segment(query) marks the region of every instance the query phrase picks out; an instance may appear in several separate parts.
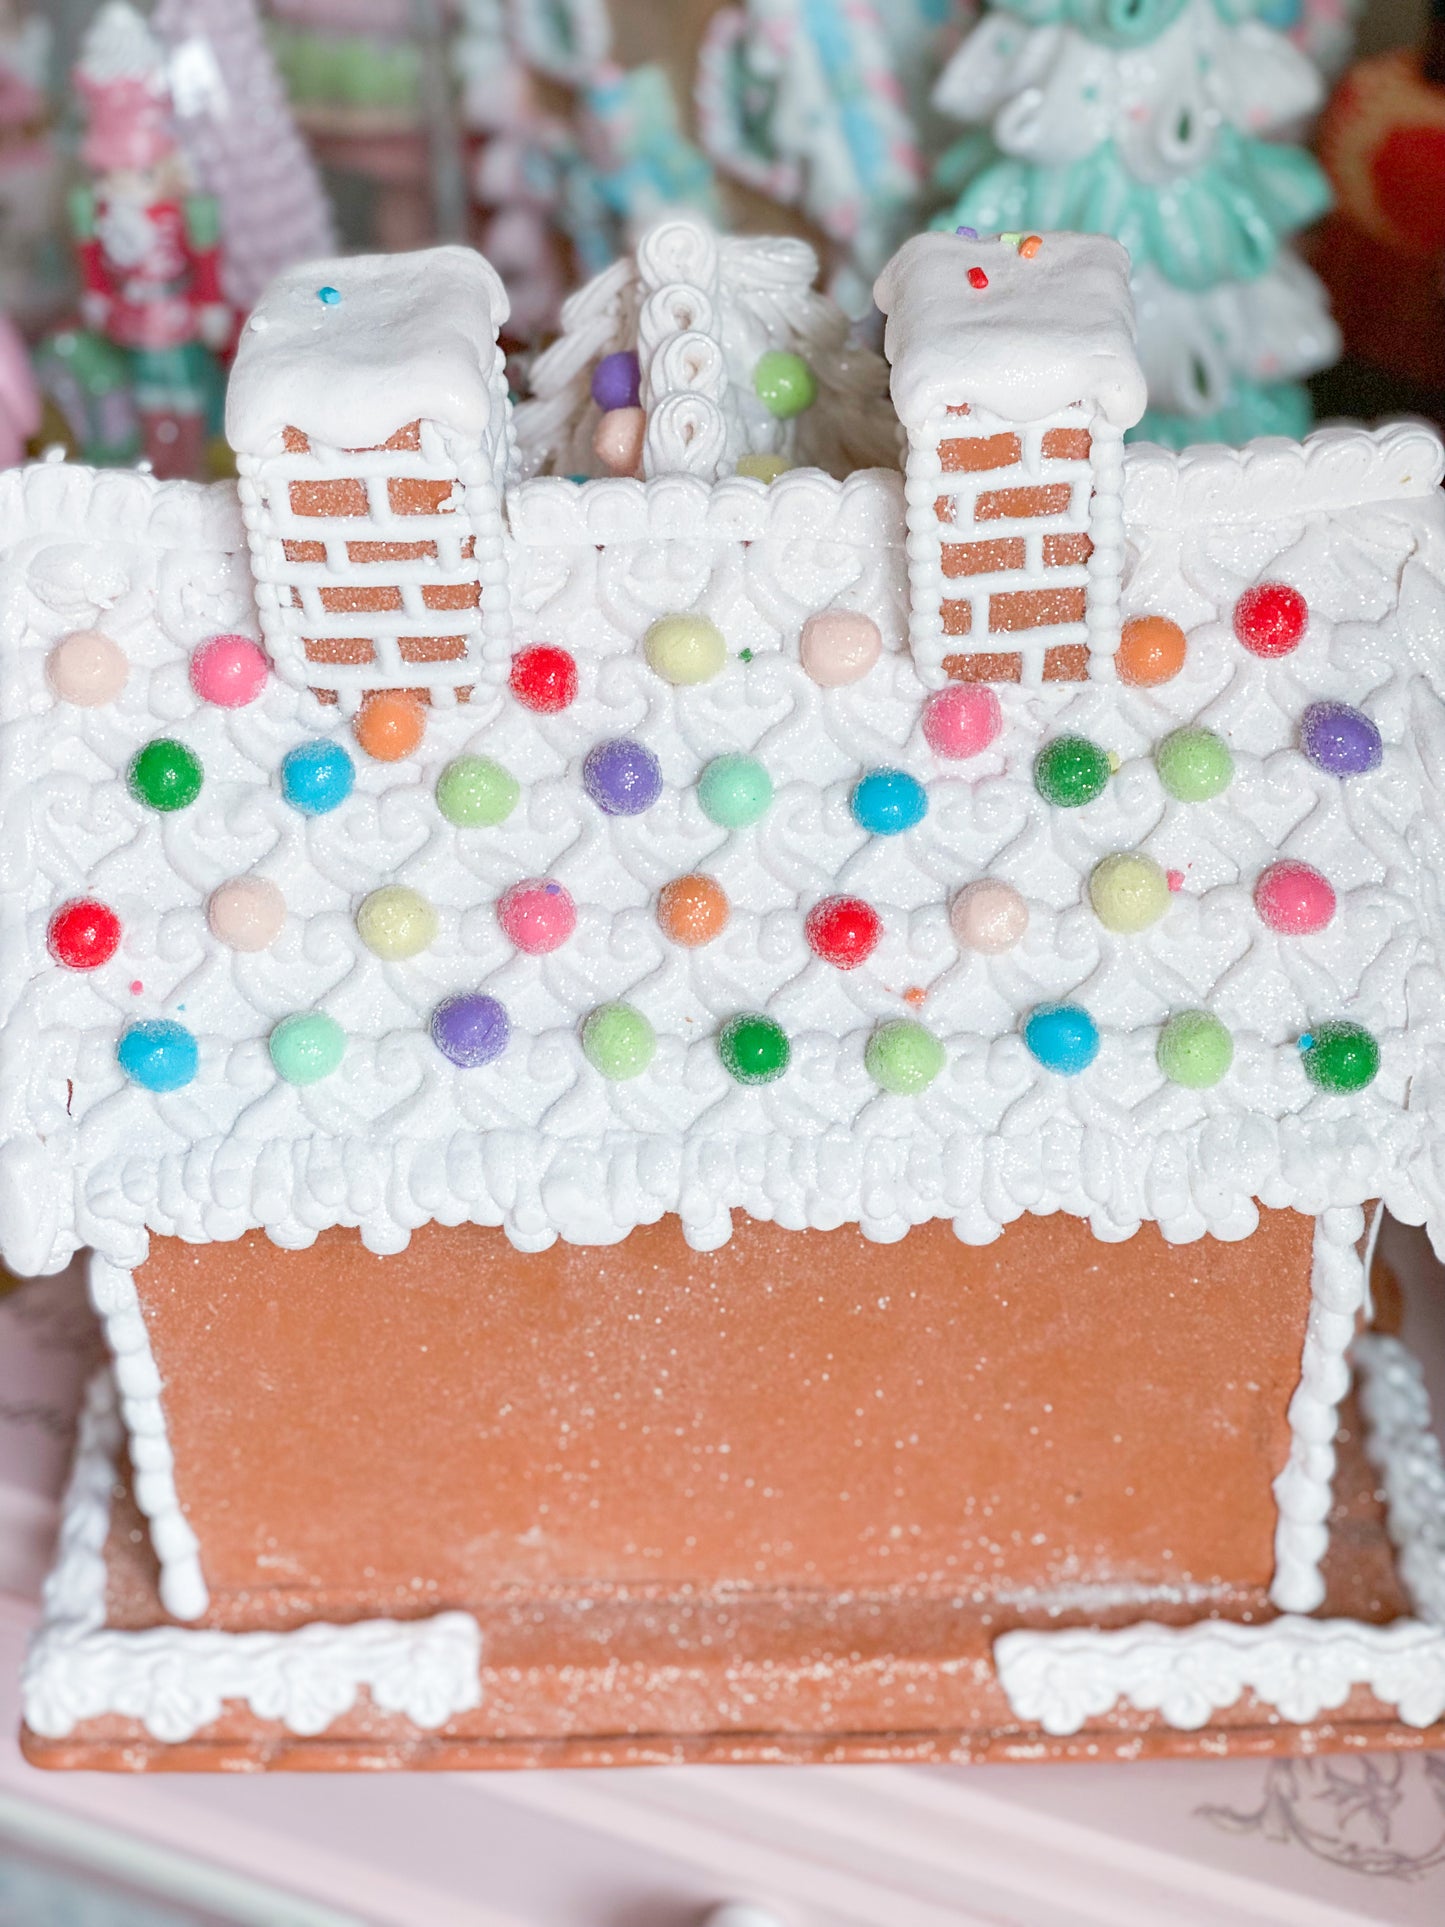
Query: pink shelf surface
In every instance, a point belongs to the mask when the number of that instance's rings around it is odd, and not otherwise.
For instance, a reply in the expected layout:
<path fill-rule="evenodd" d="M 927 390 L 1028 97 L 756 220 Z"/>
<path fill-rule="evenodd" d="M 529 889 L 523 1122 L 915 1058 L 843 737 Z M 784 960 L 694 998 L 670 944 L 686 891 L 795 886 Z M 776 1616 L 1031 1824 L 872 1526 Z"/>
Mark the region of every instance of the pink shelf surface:
<path fill-rule="evenodd" d="M 402 1777 L 148 1778 L 40 1774 L 23 1763 L 16 1747 L 18 1669 L 46 1567 L 80 1385 L 101 1351 L 77 1273 L 66 1273 L 0 1299 L 0 1838 L 30 1836 L 54 1859 L 82 1862 L 194 1908 L 197 1920 L 312 1927 L 697 1927 L 710 1909 L 731 1898 L 764 1904 L 784 1927 L 1221 1927 L 1225 1924 L 1435 1927 L 1445 1918 L 1445 1755 L 1092 1767 L 651 1769 L 627 1772 Z M 1393 1256 L 1413 1282 L 1406 1336 L 1425 1361 L 1438 1411 L 1445 1410 L 1445 1287 L 1412 1240 L 1398 1240 Z"/>

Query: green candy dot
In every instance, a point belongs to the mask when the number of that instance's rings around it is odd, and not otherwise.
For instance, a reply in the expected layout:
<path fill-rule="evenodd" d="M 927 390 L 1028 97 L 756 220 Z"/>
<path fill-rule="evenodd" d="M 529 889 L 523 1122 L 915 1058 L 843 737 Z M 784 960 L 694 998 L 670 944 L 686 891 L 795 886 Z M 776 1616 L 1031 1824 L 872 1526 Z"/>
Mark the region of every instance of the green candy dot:
<path fill-rule="evenodd" d="M 885 1091 L 900 1095 L 913 1095 L 924 1091 L 935 1079 L 946 1064 L 943 1044 L 924 1026 L 912 1020 L 898 1019 L 883 1024 L 871 1036 L 865 1049 L 865 1066 L 870 1075 Z"/>
<path fill-rule="evenodd" d="M 184 808 L 195 800 L 202 787 L 202 768 L 199 758 L 187 745 L 173 739 L 154 739 L 138 751 L 129 765 L 127 781 L 130 792 L 137 801 L 157 811 L 170 812 Z"/>
<path fill-rule="evenodd" d="M 443 816 L 451 823 L 460 828 L 491 827 L 501 823 L 511 814 L 519 799 L 520 787 L 515 777 L 499 763 L 489 757 L 466 755 L 454 760 L 443 769 L 436 785 L 436 800 Z"/>
<path fill-rule="evenodd" d="M 339 1065 L 346 1050 L 346 1036 L 341 1026 L 324 1012 L 296 1013 L 282 1020 L 269 1035 L 269 1051 L 274 1067 L 281 1078 L 295 1085 L 309 1085 L 329 1076 Z"/>
<path fill-rule="evenodd" d="M 810 408 L 817 399 L 817 385 L 812 369 L 800 355 L 786 351 L 770 351 L 761 357 L 754 369 L 754 389 L 771 413 L 781 419 L 790 419 Z"/>
<path fill-rule="evenodd" d="M 1192 1010 L 1175 1014 L 1164 1025 L 1157 1044 L 1157 1061 L 1162 1072 L 1170 1081 L 1190 1089 L 1206 1089 L 1218 1083 L 1232 1064 L 1234 1049 L 1230 1033 L 1218 1019 L 1206 1011 Z"/>
<path fill-rule="evenodd" d="M 1311 1082 L 1324 1091 L 1332 1093 L 1350 1093 L 1363 1089 L 1373 1081 L 1379 1069 L 1379 1046 L 1372 1034 L 1362 1026 L 1345 1020 L 1330 1020 L 1299 1040 L 1304 1069 Z"/>
<path fill-rule="evenodd" d="M 1039 751 L 1034 764 L 1034 780 L 1037 791 L 1045 800 L 1060 807 L 1078 807 L 1093 801 L 1103 793 L 1112 772 L 1110 761 L 1105 751 L 1084 736 L 1066 735 L 1053 739 Z"/>
<path fill-rule="evenodd" d="M 783 1075 L 790 1062 L 791 1050 L 786 1034 L 774 1020 L 763 1015 L 743 1014 L 732 1018 L 724 1026 L 718 1038 L 719 1055 L 725 1068 L 738 1082 L 748 1085 L 759 1085 L 771 1082 Z"/>
<path fill-rule="evenodd" d="M 657 1050 L 654 1028 L 644 1014 L 625 1002 L 613 1002 L 599 1007 L 589 1014 L 582 1027 L 582 1045 L 585 1057 L 599 1073 L 610 1080 L 623 1081 L 637 1076 L 648 1068 Z"/>
<path fill-rule="evenodd" d="M 759 820 L 770 807 L 773 797 L 773 782 L 764 766 L 754 758 L 739 752 L 717 757 L 705 767 L 698 781 L 698 799 L 704 814 L 717 825 L 730 830 L 744 828 Z"/>
<path fill-rule="evenodd" d="M 1233 757 L 1225 743 L 1213 732 L 1200 727 L 1186 727 L 1173 732 L 1159 743 L 1155 751 L 1155 762 L 1163 787 L 1176 801 L 1191 802 L 1210 800 L 1227 788 L 1234 775 Z"/>

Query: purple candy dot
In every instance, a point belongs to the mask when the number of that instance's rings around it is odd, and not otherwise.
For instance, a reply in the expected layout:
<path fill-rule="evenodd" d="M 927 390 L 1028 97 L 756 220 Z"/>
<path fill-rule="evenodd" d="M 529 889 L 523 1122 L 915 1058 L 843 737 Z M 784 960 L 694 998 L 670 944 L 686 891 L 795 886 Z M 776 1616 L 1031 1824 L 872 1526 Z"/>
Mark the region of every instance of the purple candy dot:
<path fill-rule="evenodd" d="M 1300 721 L 1300 745 L 1307 757 L 1318 769 L 1340 776 L 1364 773 L 1377 768 L 1382 760 L 1383 748 L 1381 735 L 1373 721 L 1353 706 L 1338 701 L 1323 701 L 1308 705 Z"/>
<path fill-rule="evenodd" d="M 637 353 L 629 350 L 607 354 L 595 365 L 591 380 L 592 399 L 603 412 L 639 406 L 640 400 L 640 367 Z"/>
<path fill-rule="evenodd" d="M 491 1062 L 502 1054 L 509 1040 L 510 1024 L 506 1011 L 497 999 L 481 993 L 464 993 L 446 999 L 434 1011 L 431 1022 L 431 1035 L 438 1050 L 452 1063 L 463 1068 L 475 1068 Z"/>
<path fill-rule="evenodd" d="M 610 815 L 629 816 L 641 814 L 656 802 L 662 790 L 662 777 L 658 760 L 648 748 L 630 739 L 615 739 L 595 745 L 586 757 L 583 768 L 583 781 L 588 794 L 603 812 Z"/>

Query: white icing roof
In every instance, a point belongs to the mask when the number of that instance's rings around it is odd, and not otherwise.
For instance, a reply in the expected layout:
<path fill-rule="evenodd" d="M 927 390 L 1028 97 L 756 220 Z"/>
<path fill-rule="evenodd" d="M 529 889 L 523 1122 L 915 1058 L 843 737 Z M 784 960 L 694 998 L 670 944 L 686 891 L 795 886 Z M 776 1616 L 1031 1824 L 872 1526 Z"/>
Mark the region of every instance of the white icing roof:
<path fill-rule="evenodd" d="M 285 426 L 293 426 L 317 442 L 350 449 L 376 445 L 419 416 L 480 442 L 490 425 L 497 335 L 510 310 L 497 272 L 473 249 L 448 245 L 411 254 L 341 257 L 304 264 L 273 281 L 242 332 L 227 394 L 226 434 L 236 452 L 253 456 L 272 452 Z M 400 368 L 407 370 L 404 392 L 395 379 Z"/>
<path fill-rule="evenodd" d="M 1438 771 L 1445 766 L 1445 527 L 1437 440 L 1405 427 L 1174 456 L 1146 448 L 1126 456 L 1126 613 L 1169 613 L 1189 634 L 1184 672 L 1153 691 L 1100 683 L 1002 689 L 1003 735 L 972 763 L 941 762 L 921 737 L 922 687 L 906 650 L 901 481 L 797 472 L 774 484 L 538 480 L 511 497 L 510 567 L 520 634 L 573 650 L 582 688 L 570 709 L 539 716 L 502 691 L 432 715 L 422 750 L 401 764 L 369 762 L 335 711 L 273 678 L 249 708 L 200 704 L 187 677 L 189 652 L 213 633 L 254 627 L 235 495 L 48 465 L 0 475 L 0 722 L 0 1247 L 17 1269 L 56 1266 L 84 1242 L 132 1265 L 154 1231 L 205 1242 L 261 1226 L 287 1246 L 343 1223 L 390 1251 L 427 1220 L 503 1225 L 519 1246 L 608 1241 L 672 1211 L 701 1245 L 725 1238 L 735 1208 L 798 1228 L 854 1221 L 883 1241 L 934 1215 L 981 1242 L 1023 1211 L 1069 1210 L 1113 1240 L 1154 1219 L 1171 1239 L 1248 1234 L 1259 1202 L 1311 1212 L 1375 1197 L 1445 1240 L 1445 909 Z M 1162 920 L 1137 937 L 1103 929 L 1084 888 L 1101 856 L 1140 847 L 1182 878 Z M 673 690 L 647 669 L 639 642 L 653 618 L 682 606 L 705 608 L 724 630 L 730 660 L 713 683 Z M 883 659 L 859 684 L 822 690 L 798 661 L 801 622 L 832 605 L 871 613 L 884 635 Z M 1300 711 L 1318 696 L 1357 703 L 1384 735 L 1383 766 L 1345 783 L 1312 767 L 1297 748 Z M 55 702 L 43 666 L 57 637 L 95 623 L 116 638 L 132 668 L 117 702 L 89 710 Z M 1315 863 L 1339 895 L 1335 922 L 1312 938 L 1276 937 L 1253 910 L 1253 882 L 1281 854 Z M 437 774 L 464 750 L 499 758 L 523 786 L 515 813 L 494 830 L 454 830 L 436 808 Z M 500 935 L 495 903 L 513 880 L 545 874 L 567 887 L 579 907 L 575 937 L 548 957 L 521 956 Z M 997 958 L 959 951 L 948 922 L 951 894 L 981 874 L 1013 881 L 1031 906 L 1027 937 Z M 189 1026 L 200 1046 L 196 1082 L 162 1097 L 125 1082 L 114 1053 L 126 1023 L 159 1015 Z M 513 1041 L 494 1065 L 457 1071 L 429 1041 L 431 1009 L 459 989 L 484 989 L 508 1008 Z M 1323 1095 L 1303 1075 L 1297 1036 L 1331 1016 L 1364 1022 L 1381 1042 L 1380 1076 L 1353 1097 Z M 945 1045 L 946 1069 L 920 1098 L 886 1096 L 866 1074 L 863 1047 L 880 1020 L 917 1015 Z M 1029 776 L 1039 742 L 1068 729 L 1085 732 L 1121 759 L 1104 796 L 1082 810 L 1046 805 Z M 1234 1068 L 1211 1090 L 1167 1083 L 1154 1055 L 1162 1020 L 1189 1006 L 1212 1009 L 1233 1033 Z M 654 750 L 665 789 L 642 817 L 603 816 L 580 785 L 587 750 L 622 734 Z M 626 997 L 652 1018 L 660 1048 L 641 1078 L 609 1084 L 582 1057 L 578 1023 L 599 1001 Z M 383 963 L 360 942 L 354 912 L 369 890 L 399 881 L 425 894 L 439 913 L 436 942 L 408 962 Z M 252 872 L 280 887 L 289 917 L 273 949 L 242 956 L 209 934 L 204 905 L 220 881 Z M 1179 803 L 1162 790 L 1151 752 L 1168 730 L 1197 721 L 1227 739 L 1237 775 L 1214 802 Z M 1293 583 L 1309 600 L 1310 628 L 1293 655 L 1264 662 L 1233 638 L 1234 599 L 1264 578 Z M 697 805 L 699 769 L 730 748 L 754 753 L 773 775 L 775 803 L 755 828 L 725 833 Z M 283 802 L 276 773 L 288 748 L 319 736 L 350 748 L 356 791 L 332 816 L 303 818 Z M 810 956 L 801 929 L 807 908 L 835 890 L 865 896 L 884 922 L 878 951 L 847 975 Z M 1088 1008 L 1103 1034 L 1098 1060 L 1076 1079 L 1045 1071 L 1024 1048 L 1021 1022 L 1037 1003 L 1067 996 Z M 158 734 L 181 738 L 205 766 L 198 801 L 169 817 L 139 807 L 123 781 L 134 751 Z M 48 917 L 82 891 L 113 906 L 125 930 L 119 954 L 93 973 L 59 969 L 45 951 Z M 347 1033 L 341 1068 L 307 1088 L 278 1081 L 265 1040 L 285 1014 L 325 1009 Z M 660 884 L 694 869 L 715 875 L 733 905 L 724 935 L 695 951 L 668 942 L 654 915 Z M 771 1012 L 793 1042 L 789 1074 L 762 1088 L 733 1084 L 715 1051 L 719 1026 L 749 1008 Z M 885 764 L 910 769 L 927 788 L 929 814 L 906 836 L 869 838 L 847 807 L 858 774 Z"/>
<path fill-rule="evenodd" d="M 929 232 L 909 239 L 877 280 L 874 299 L 887 318 L 884 348 L 892 368 L 892 395 L 901 420 L 913 431 L 944 407 L 967 402 L 1012 421 L 1038 421 L 1079 401 L 1093 405 L 1121 431 L 1133 426 L 1144 414 L 1148 392 L 1137 355 L 1127 253 L 1116 240 L 1095 234 L 1049 233 L 1031 257 L 1011 242 Z M 970 269 L 987 275 L 984 288 L 969 284 Z"/>

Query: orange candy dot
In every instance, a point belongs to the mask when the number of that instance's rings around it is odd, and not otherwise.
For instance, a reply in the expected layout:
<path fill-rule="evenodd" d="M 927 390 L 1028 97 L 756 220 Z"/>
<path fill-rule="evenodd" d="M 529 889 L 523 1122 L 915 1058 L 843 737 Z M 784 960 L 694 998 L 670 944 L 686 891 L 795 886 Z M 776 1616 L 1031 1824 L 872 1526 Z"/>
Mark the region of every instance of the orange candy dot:
<path fill-rule="evenodd" d="M 366 696 L 353 724 L 355 737 L 362 750 L 375 760 L 386 762 L 398 761 L 413 753 L 421 743 L 426 729 L 426 708 L 416 697 L 397 691 L 382 691 Z"/>
<path fill-rule="evenodd" d="M 1176 622 L 1160 616 L 1145 616 L 1132 619 L 1124 624 L 1116 662 L 1120 679 L 1128 685 L 1153 686 L 1169 681 L 1179 673 L 1184 665 L 1187 647 L 1184 632 Z"/>
<path fill-rule="evenodd" d="M 719 936 L 728 922 L 730 907 L 725 892 L 713 878 L 702 874 L 692 874 L 670 881 L 659 894 L 658 919 L 664 934 L 674 942 L 689 947 L 704 945 Z"/>

